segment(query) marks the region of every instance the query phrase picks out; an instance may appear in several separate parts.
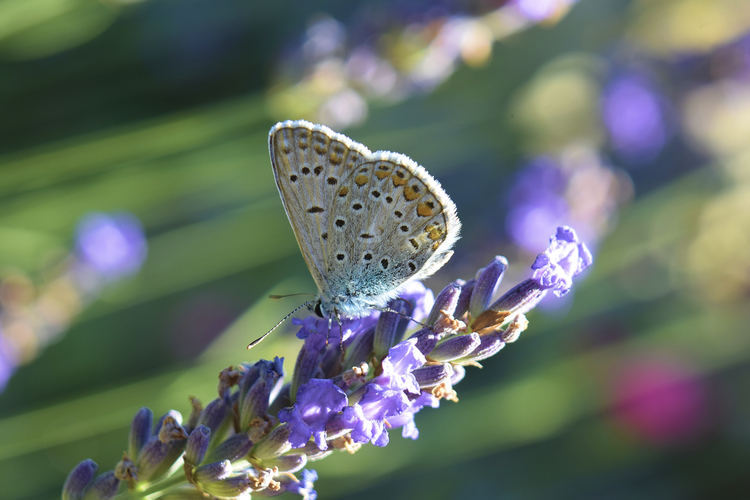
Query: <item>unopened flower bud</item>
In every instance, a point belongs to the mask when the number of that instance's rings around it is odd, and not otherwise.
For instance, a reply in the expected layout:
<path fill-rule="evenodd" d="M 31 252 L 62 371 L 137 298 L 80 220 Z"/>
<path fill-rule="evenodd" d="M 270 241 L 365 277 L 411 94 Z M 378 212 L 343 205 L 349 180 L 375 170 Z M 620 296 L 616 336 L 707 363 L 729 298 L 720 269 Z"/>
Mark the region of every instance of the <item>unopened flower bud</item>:
<path fill-rule="evenodd" d="M 196 468 L 193 473 L 193 480 L 200 485 L 229 477 L 233 471 L 232 465 L 229 460 L 224 460 L 206 464 Z"/>
<path fill-rule="evenodd" d="M 231 408 L 227 402 L 221 398 L 217 398 L 207 405 L 202 412 L 198 420 L 197 425 L 203 425 L 209 428 L 215 439 L 221 436 L 223 430 L 231 421 Z"/>
<path fill-rule="evenodd" d="M 518 314 L 522 314 L 530 310 L 536 306 L 546 294 L 546 291 L 541 289 L 538 282 L 533 279 L 527 279 L 507 292 L 471 323 L 472 330 L 481 334 L 491 332 L 497 330 L 505 323 Z"/>
<path fill-rule="evenodd" d="M 342 365 L 343 370 L 347 370 L 364 362 L 367 362 L 372 354 L 375 331 L 375 325 L 367 328 L 356 336 L 346 348 L 345 358 Z"/>
<path fill-rule="evenodd" d="M 277 468 L 280 473 L 293 473 L 302 469 L 307 463 L 307 456 L 304 454 L 286 454 L 266 460 L 262 461 L 262 466 L 265 468 Z"/>
<path fill-rule="evenodd" d="M 462 286 L 460 295 L 456 305 L 456 309 L 454 313 L 454 317 L 458 319 L 462 318 L 464 314 L 468 312 L 470 306 L 470 302 L 473 291 L 476 284 L 476 279 L 471 279 L 466 281 Z"/>
<path fill-rule="evenodd" d="M 501 350 L 505 346 L 505 342 L 502 339 L 502 332 L 495 332 L 490 334 L 480 336 L 481 343 L 469 354 L 465 357 L 454 361 L 455 363 L 476 362 L 491 357 Z"/>
<path fill-rule="evenodd" d="M 84 495 L 82 500 L 108 500 L 114 497 L 117 493 L 119 488 L 120 482 L 115 476 L 114 471 L 107 471 L 95 479 Z"/>
<path fill-rule="evenodd" d="M 291 384 L 290 395 L 293 403 L 296 399 L 296 395 L 300 387 L 308 382 L 320 371 L 319 365 L 326 348 L 325 340 L 322 335 L 312 335 L 307 338 L 298 355 Z"/>
<path fill-rule="evenodd" d="M 527 312 L 537 305 L 545 295 L 545 291 L 541 289 L 538 282 L 532 279 L 529 279 L 522 282 L 518 285 L 507 292 L 488 308 L 494 311 L 507 311 L 511 313 L 523 313 Z"/>
<path fill-rule="evenodd" d="M 292 446 L 289 439 L 291 433 L 287 424 L 281 424 L 272 430 L 265 438 L 255 445 L 252 451 L 252 456 L 261 461 L 270 459 L 281 455 L 290 450 Z"/>
<path fill-rule="evenodd" d="M 239 433 L 229 437 L 210 452 L 204 461 L 208 463 L 224 460 L 234 461 L 244 456 L 249 452 L 253 445 L 247 434 L 243 433 Z"/>
<path fill-rule="evenodd" d="M 321 450 L 314 442 L 310 441 L 302 448 L 295 450 L 305 454 L 307 457 L 308 461 L 313 461 L 322 459 L 333 453 L 333 449 Z"/>
<path fill-rule="evenodd" d="M 488 307 L 508 265 L 506 258 L 501 256 L 496 256 L 494 260 L 481 272 L 477 278 L 471 297 L 469 305 L 469 313 L 471 317 L 476 318 Z"/>
<path fill-rule="evenodd" d="M 382 312 L 377 323 L 373 343 L 373 348 L 377 357 L 381 358 L 387 355 L 390 348 L 400 340 L 408 325 L 409 321 L 408 317 L 412 309 L 405 300 L 396 299 L 390 303 L 390 308 L 395 312 Z"/>
<path fill-rule="evenodd" d="M 459 298 L 461 294 L 463 280 L 457 280 L 446 286 L 437 296 L 428 317 L 425 322 L 425 325 L 432 326 L 445 314 L 452 316 L 454 315 Z"/>
<path fill-rule="evenodd" d="M 445 340 L 435 347 L 428 356 L 428 358 L 435 361 L 446 362 L 464 357 L 473 351 L 480 343 L 480 336 L 476 333 L 472 333 L 465 335 L 456 335 Z"/>
<path fill-rule="evenodd" d="M 270 394 L 275 397 L 271 402 L 267 411 L 267 414 L 272 415 L 277 415 L 280 410 L 284 408 L 292 405 L 290 397 L 291 384 L 287 383 L 282 386 L 278 392 L 278 394 Z"/>
<path fill-rule="evenodd" d="M 152 481 L 157 479 L 167 471 L 181 455 L 186 445 L 187 435 L 176 419 L 174 415 L 180 416 L 178 412 L 170 412 L 161 419 L 161 426 L 157 434 L 142 448 L 137 460 L 137 464 L 140 481 Z"/>
<path fill-rule="evenodd" d="M 261 362 L 251 366 L 243 365 L 246 369 L 245 373 L 242 375 L 237 384 L 239 389 L 239 403 L 242 404 L 245 396 L 256 381 L 259 378 L 262 367 Z"/>
<path fill-rule="evenodd" d="M 259 368 L 259 375 L 247 392 L 240 400 L 240 430 L 244 432 L 248 430 L 251 422 L 256 418 L 265 418 L 270 401 L 271 392 L 276 388 L 276 385 L 283 375 L 283 369 L 278 357 L 275 362 L 271 362 L 264 360 L 259 361 L 255 366 Z"/>
<path fill-rule="evenodd" d="M 202 462 L 209 445 L 211 432 L 208 427 L 201 425 L 195 428 L 188 438 L 184 459 L 186 463 L 193 465 L 197 465 Z"/>
<path fill-rule="evenodd" d="M 246 474 L 242 474 L 215 481 L 205 483 L 201 483 L 201 489 L 208 494 L 221 499 L 234 499 L 239 497 L 250 490 L 255 481 L 252 477 Z"/>
<path fill-rule="evenodd" d="M 434 387 L 449 380 L 452 374 L 452 370 L 449 365 L 440 363 L 442 364 L 426 365 L 418 368 L 412 372 L 420 388 L 429 388 Z"/>
<path fill-rule="evenodd" d="M 426 327 L 414 333 L 410 338 L 414 338 L 417 340 L 416 347 L 422 354 L 427 355 L 434 349 L 438 342 L 440 337 L 432 328 Z"/>
<path fill-rule="evenodd" d="M 128 452 L 131 457 L 136 457 L 144 445 L 148 442 L 151 437 L 153 418 L 153 413 L 149 408 L 144 407 L 137 412 L 132 422 L 129 435 Z"/>
<path fill-rule="evenodd" d="M 93 460 L 87 459 L 78 464 L 69 474 L 64 484 L 62 492 L 62 500 L 78 500 L 83 497 L 84 492 L 95 476 L 98 469 L 98 465 Z"/>

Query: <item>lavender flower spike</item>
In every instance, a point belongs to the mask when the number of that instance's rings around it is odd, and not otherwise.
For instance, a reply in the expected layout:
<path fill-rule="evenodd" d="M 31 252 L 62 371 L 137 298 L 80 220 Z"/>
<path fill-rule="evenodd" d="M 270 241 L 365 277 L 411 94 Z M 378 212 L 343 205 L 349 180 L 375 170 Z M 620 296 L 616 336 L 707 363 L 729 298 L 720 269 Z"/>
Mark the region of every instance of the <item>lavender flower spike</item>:
<path fill-rule="evenodd" d="M 385 447 L 390 439 L 388 430 L 400 427 L 403 438 L 419 438 L 414 415 L 426 407 L 438 408 L 442 399 L 459 402 L 454 387 L 467 375 L 464 366 L 475 366 L 516 340 L 529 324 L 524 314 L 531 309 L 552 289 L 559 297 L 569 289 L 573 278 L 591 263 L 591 255 L 572 229 L 560 226 L 548 249 L 534 261 L 534 276 L 515 286 L 488 308 L 488 304 L 508 262 L 498 256 L 472 280 L 452 282 L 436 297 L 419 282 L 404 288 L 398 300 L 417 322 L 427 319 L 427 324 L 400 343 L 404 327 L 418 329 L 399 315 L 377 313 L 357 319 L 345 319 L 329 328 L 328 319 L 311 317 L 294 322 L 301 326 L 298 337 L 306 340 L 298 355 L 291 382 L 282 386 L 282 358 L 230 367 L 220 372 L 219 396 L 202 409 L 195 397 L 190 420 L 183 427 L 180 412 L 170 411 L 153 424 L 153 413 L 147 408 L 140 409 L 133 421 L 127 452 L 113 470 L 94 478 L 97 465 L 87 460 L 73 470 L 63 490 L 63 500 L 108 500 L 124 482 L 130 490 L 147 491 L 151 500 L 165 500 L 178 493 L 180 497 L 199 500 L 207 495 L 222 499 L 268 497 L 289 492 L 314 500 L 317 494 L 312 486 L 318 474 L 302 469 L 310 462 L 341 451 L 355 452 L 366 443 Z M 292 474 L 301 470 L 300 481 Z M 182 468 L 177 460 L 183 455 Z"/>
<path fill-rule="evenodd" d="M 579 241 L 575 231 L 567 226 L 559 226 L 555 235 L 551 237 L 549 246 L 545 252 L 539 254 L 531 267 L 534 271 L 533 279 L 538 282 L 542 290 L 552 289 L 557 297 L 561 297 L 568 293 L 572 285 L 572 278 L 587 268 L 593 261 L 591 254 L 585 244 Z"/>

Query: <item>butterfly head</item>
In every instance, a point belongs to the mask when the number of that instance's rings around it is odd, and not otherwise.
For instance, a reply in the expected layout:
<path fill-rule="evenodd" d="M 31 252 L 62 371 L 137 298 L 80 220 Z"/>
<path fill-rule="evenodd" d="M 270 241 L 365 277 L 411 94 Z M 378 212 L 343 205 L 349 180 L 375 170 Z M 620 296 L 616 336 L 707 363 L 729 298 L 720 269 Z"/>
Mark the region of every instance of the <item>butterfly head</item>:
<path fill-rule="evenodd" d="M 310 303 L 309 302 L 308 309 L 309 309 L 317 315 L 318 317 L 323 318 L 327 317 L 327 315 L 323 313 L 322 303 L 322 299 L 318 298 Z"/>

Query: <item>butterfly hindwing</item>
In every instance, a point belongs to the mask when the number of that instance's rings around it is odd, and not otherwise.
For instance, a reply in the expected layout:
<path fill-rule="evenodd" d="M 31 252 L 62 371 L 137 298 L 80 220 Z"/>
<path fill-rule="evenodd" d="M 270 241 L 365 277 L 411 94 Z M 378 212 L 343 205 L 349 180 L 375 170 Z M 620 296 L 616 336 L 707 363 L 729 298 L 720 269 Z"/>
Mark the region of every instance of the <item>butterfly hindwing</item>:
<path fill-rule="evenodd" d="M 331 204 L 334 217 L 328 220 L 329 246 L 327 266 L 330 270 L 329 284 L 334 294 L 356 293 L 374 304 L 381 304 L 393 296 L 401 285 L 410 280 L 427 277 L 439 268 L 450 256 L 450 248 L 458 237 L 460 225 L 455 214 L 455 206 L 436 181 L 421 167 L 403 154 L 379 151 L 371 154 L 352 171 L 342 183 Z"/>

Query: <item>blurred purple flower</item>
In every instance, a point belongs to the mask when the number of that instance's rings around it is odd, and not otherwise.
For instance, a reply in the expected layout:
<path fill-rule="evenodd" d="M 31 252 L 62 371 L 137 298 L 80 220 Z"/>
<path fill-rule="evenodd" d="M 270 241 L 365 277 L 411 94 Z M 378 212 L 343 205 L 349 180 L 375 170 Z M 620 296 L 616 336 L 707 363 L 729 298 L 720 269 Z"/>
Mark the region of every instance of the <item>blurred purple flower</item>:
<path fill-rule="evenodd" d="M 591 254 L 585 244 L 579 240 L 574 230 L 566 226 L 562 226 L 557 229 L 556 234 L 550 238 L 550 243 L 548 249 L 538 255 L 531 267 L 534 271 L 533 279 L 538 281 L 542 290 L 552 289 L 557 297 L 561 297 L 568 293 L 572 285 L 572 278 L 590 266 L 593 260 Z"/>
<path fill-rule="evenodd" d="M 112 280 L 137 272 L 141 267 L 147 255 L 147 245 L 142 226 L 137 218 L 130 214 L 124 213 L 109 215 L 102 213 L 91 213 L 81 219 L 76 230 L 76 245 L 80 259 L 105 279 Z"/>
<path fill-rule="evenodd" d="M 539 251 L 539 234 L 550 234 L 559 226 L 567 222 L 570 207 L 564 197 L 567 180 L 564 174 L 553 159 L 541 156 L 532 160 L 519 171 L 509 197 L 510 209 L 506 218 L 506 229 L 513 242 L 520 247 L 530 252 Z"/>
<path fill-rule="evenodd" d="M 12 354 L 10 346 L 3 336 L 2 328 L 0 328 L 0 392 L 3 391 L 8 381 L 15 371 L 17 364 L 15 358 Z"/>
<path fill-rule="evenodd" d="M 515 4 L 524 17 L 534 22 L 538 22 L 549 18 L 553 16 L 564 9 L 577 2 L 577 0 L 515 0 Z"/>
<path fill-rule="evenodd" d="M 651 85 L 643 78 L 636 75 L 627 75 L 612 80 L 604 90 L 601 107 L 604 123 L 608 131 L 613 148 L 626 160 L 633 163 L 645 163 L 655 158 L 665 145 L 667 138 L 667 130 L 662 99 Z"/>

